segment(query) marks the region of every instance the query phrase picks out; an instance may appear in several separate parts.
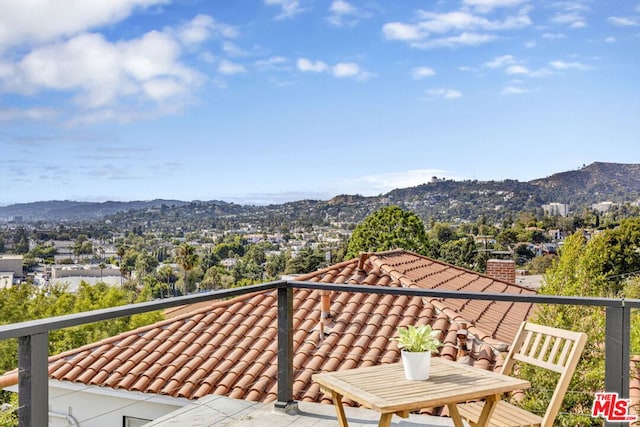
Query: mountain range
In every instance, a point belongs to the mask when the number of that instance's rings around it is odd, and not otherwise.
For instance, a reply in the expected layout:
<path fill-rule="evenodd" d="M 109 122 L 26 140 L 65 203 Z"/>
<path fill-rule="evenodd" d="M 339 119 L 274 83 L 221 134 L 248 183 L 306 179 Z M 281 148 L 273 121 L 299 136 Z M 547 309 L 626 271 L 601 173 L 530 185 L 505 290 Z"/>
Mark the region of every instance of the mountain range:
<path fill-rule="evenodd" d="M 383 195 L 368 197 L 357 195 L 339 195 L 327 201 L 304 200 L 276 205 L 260 206 L 241 205 L 219 201 L 196 201 L 162 200 L 119 202 L 40 201 L 0 207 L 0 220 L 8 221 L 19 218 L 25 221 L 91 221 L 114 216 L 118 218 L 139 218 L 151 212 L 170 212 L 175 216 L 224 218 L 229 217 L 251 219 L 264 222 L 286 223 L 288 215 L 297 220 L 358 222 L 377 207 L 390 204 L 396 204 L 414 211 L 422 217 L 443 220 L 465 219 L 472 220 L 482 215 L 497 219 L 506 214 L 529 210 L 541 209 L 542 204 L 553 202 L 566 203 L 573 212 L 598 202 L 609 201 L 616 203 L 635 202 L 640 200 L 640 164 L 627 164 L 596 162 L 576 170 L 557 173 L 547 177 L 525 182 L 514 180 L 492 181 L 467 180 L 463 181 L 443 180 L 434 177 L 431 182 L 412 187 L 393 190 Z"/>

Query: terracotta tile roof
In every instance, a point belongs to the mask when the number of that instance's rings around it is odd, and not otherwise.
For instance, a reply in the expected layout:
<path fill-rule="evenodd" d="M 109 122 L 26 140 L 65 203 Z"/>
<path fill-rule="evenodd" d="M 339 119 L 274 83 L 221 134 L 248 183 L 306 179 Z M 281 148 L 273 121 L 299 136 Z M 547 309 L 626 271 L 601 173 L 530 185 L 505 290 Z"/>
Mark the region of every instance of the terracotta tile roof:
<path fill-rule="evenodd" d="M 277 294 L 273 291 L 243 296 L 192 307 L 175 317 L 51 357 L 49 361 L 49 374 L 52 379 L 194 399 L 213 393 L 246 400 L 269 402 L 277 398 Z M 517 327 L 532 312 L 531 304 L 511 304 L 476 301 L 367 294 L 343 292 L 330 294 L 331 325 L 321 339 L 319 324 L 321 316 L 321 296 L 318 290 L 296 289 L 294 293 L 294 399 L 302 401 L 327 402 L 311 379 L 311 374 L 398 361 L 400 352 L 392 339 L 398 326 L 428 323 L 441 332 L 441 338 L 445 343 L 440 352 L 441 357 L 456 359 L 457 333 L 466 322 L 468 331 L 483 340 L 474 342 L 469 362 L 486 369 L 500 364 L 500 359 L 488 344 L 510 343 Z M 404 286 L 437 289 L 521 293 L 535 292 L 405 251 L 394 251 L 366 255 L 302 276 L 298 280 L 331 283 L 378 285 L 395 287 Z M 11 381 L 7 374 L 0 381 Z"/>

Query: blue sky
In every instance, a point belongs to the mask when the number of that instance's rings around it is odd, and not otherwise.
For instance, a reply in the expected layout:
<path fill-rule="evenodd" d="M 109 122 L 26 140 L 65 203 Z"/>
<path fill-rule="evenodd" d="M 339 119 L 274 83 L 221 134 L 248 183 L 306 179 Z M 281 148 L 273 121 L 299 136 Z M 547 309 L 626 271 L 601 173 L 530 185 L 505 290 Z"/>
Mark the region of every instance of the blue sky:
<path fill-rule="evenodd" d="M 414 1 L 276 0 L 129 0 L 90 1 L 70 0 L 0 0 L 0 205 L 41 200 L 146 200 L 157 198 L 265 203 L 308 198 L 326 199 L 342 193 L 371 195 L 426 182 L 433 176 L 455 179 L 531 180 L 599 161 L 640 164 L 640 0 L 601 2 L 590 0 L 546 1 L 507 0 Z"/>

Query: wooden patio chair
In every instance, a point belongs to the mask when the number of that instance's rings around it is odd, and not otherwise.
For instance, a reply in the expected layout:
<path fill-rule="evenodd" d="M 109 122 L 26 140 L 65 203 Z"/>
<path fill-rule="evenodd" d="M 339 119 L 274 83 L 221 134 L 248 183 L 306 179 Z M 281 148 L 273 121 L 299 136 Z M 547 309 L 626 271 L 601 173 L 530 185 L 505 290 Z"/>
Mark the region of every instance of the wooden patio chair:
<path fill-rule="evenodd" d="M 518 331 L 504 362 L 501 373 L 510 376 L 516 362 L 533 365 L 561 374 L 545 413 L 542 417 L 527 411 L 502 400 L 497 405 L 490 417 L 490 426 L 502 427 L 529 426 L 551 427 L 561 406 L 565 394 L 586 343 L 587 337 L 586 333 L 568 331 L 556 328 L 539 325 L 527 322 L 523 322 Z M 483 402 L 469 402 L 458 406 L 460 415 L 469 422 L 471 426 L 476 425 L 482 411 Z"/>

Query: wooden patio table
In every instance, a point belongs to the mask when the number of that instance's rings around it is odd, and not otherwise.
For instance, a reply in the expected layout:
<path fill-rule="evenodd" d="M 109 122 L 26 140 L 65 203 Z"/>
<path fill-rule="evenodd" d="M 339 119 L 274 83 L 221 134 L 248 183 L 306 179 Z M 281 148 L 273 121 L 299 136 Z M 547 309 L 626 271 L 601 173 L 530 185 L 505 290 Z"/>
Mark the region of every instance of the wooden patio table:
<path fill-rule="evenodd" d="M 320 384 L 321 391 L 332 396 L 340 427 L 348 426 L 342 402 L 342 398 L 348 398 L 365 407 L 382 413 L 378 426 L 389 427 L 394 413 L 404 418 L 409 417 L 409 412 L 432 407 L 447 406 L 455 427 L 463 426 L 456 404 L 471 400 L 485 400 L 482 413 L 477 425 L 482 426 L 488 425 L 492 413 L 502 393 L 529 388 L 530 382 L 519 379 L 434 357 L 431 361 L 430 379 L 424 381 L 406 380 L 401 363 L 381 365 L 312 375 L 313 380 Z"/>

